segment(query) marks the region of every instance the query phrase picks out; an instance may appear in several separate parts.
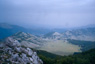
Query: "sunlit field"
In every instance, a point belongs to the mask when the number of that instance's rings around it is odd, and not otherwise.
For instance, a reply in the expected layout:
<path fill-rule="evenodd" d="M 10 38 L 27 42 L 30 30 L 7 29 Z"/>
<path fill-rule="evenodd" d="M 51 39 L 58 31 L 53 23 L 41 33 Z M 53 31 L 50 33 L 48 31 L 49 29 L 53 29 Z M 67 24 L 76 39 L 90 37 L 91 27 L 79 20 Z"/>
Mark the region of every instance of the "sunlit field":
<path fill-rule="evenodd" d="M 70 55 L 74 53 L 75 52 L 81 52 L 80 49 L 80 47 L 76 45 L 71 44 L 66 41 L 60 40 L 51 40 L 49 41 L 45 44 L 43 44 L 45 45 L 40 48 L 41 50 L 45 50 L 52 53 L 60 55 L 64 56 L 62 55 Z"/>

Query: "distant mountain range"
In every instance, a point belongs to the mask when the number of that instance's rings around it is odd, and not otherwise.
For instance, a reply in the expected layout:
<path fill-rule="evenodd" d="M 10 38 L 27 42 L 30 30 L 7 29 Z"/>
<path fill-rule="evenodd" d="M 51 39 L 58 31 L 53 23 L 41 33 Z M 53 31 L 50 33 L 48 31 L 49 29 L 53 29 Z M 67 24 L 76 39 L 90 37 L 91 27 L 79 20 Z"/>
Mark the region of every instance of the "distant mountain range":
<path fill-rule="evenodd" d="M 51 31 L 49 29 L 37 28 L 28 29 L 17 25 L 13 25 L 5 23 L 0 23 L 0 39 L 5 38 L 14 34 L 21 31 L 22 32 L 30 33 L 36 35 L 46 34 L 47 33 Z"/>
<path fill-rule="evenodd" d="M 4 23 L 0 23 L 0 38 L 5 38 L 12 35 L 13 34 L 19 31 L 24 31 L 25 33 L 26 29 L 24 28 L 16 25 L 12 25 Z"/>
<path fill-rule="evenodd" d="M 70 39 L 80 40 L 89 41 L 95 41 L 95 27 L 90 27 L 88 28 L 84 28 L 78 29 L 67 31 L 63 33 L 61 34 L 63 34 L 63 38 Z"/>
<path fill-rule="evenodd" d="M 18 32 L 22 32 L 29 33 L 35 35 L 41 35 L 39 36 L 43 35 L 43 37 L 47 38 L 51 38 L 66 39 L 71 39 L 82 40 L 95 41 L 95 26 L 94 25 L 90 26 L 91 25 L 87 26 L 83 27 L 84 28 L 80 27 L 82 28 L 72 29 L 49 29 L 45 28 L 47 29 L 39 28 L 33 28 L 29 29 L 16 25 L 12 25 L 5 23 L 0 23 L 0 39 L 5 38 L 14 34 Z M 56 35 L 57 34 L 59 33 L 61 35 Z M 53 34 L 55 33 L 55 34 L 54 36 Z"/>
<path fill-rule="evenodd" d="M 68 30 L 62 33 L 56 32 L 51 32 L 44 35 L 44 38 L 53 39 L 60 39 L 58 40 L 62 39 L 60 40 L 71 39 L 78 40 L 91 41 L 95 41 L 95 27 L 88 27 L 90 28 L 86 28 L 76 29 Z"/>

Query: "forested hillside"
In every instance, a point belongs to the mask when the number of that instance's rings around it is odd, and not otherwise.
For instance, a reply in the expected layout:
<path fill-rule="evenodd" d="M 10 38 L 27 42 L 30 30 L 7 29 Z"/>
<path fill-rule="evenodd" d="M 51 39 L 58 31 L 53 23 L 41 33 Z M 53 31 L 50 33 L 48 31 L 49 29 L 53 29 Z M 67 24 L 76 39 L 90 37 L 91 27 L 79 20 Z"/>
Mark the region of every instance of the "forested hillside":
<path fill-rule="evenodd" d="M 39 51 L 38 50 L 38 54 L 40 58 L 41 58 L 44 63 L 45 64 L 95 64 L 95 49 L 91 49 L 91 50 L 85 52 L 79 53 L 81 54 L 77 54 L 66 56 L 60 56 L 48 53 L 44 51 L 45 52 Z M 41 52 L 42 52 L 42 53 L 41 54 Z M 55 56 L 55 57 L 54 58 L 54 56 Z"/>
<path fill-rule="evenodd" d="M 82 51 L 85 51 L 95 48 L 95 41 L 88 41 L 76 40 L 68 39 L 69 42 L 75 45 L 76 45 L 80 46 Z"/>

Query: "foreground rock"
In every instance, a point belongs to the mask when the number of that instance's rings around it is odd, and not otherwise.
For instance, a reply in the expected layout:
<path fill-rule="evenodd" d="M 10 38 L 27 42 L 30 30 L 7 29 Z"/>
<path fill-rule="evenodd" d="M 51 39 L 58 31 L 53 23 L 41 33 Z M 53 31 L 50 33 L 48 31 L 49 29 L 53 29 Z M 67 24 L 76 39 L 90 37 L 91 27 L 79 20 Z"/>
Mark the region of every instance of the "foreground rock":
<path fill-rule="evenodd" d="M 13 38 L 8 37 L 5 42 L 6 43 L 0 44 L 0 64 L 4 64 L 2 63 L 9 64 L 43 64 L 42 60 L 38 57 L 36 52 L 35 52 L 29 48 L 24 47 L 20 45 L 20 44 L 17 40 L 11 39 Z"/>

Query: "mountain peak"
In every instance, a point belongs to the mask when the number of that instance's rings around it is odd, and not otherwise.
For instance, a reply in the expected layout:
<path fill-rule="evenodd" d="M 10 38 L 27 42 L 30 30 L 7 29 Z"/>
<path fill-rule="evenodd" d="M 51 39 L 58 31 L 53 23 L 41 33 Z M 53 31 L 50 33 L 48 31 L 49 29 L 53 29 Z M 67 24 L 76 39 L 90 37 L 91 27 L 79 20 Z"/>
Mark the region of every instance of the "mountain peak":
<path fill-rule="evenodd" d="M 60 33 L 56 32 L 53 33 L 54 36 L 61 35 Z"/>
<path fill-rule="evenodd" d="M 28 35 L 24 32 L 18 31 L 20 32 L 18 32 L 13 35 Z"/>
<path fill-rule="evenodd" d="M 33 35 L 28 33 L 23 32 L 19 31 L 21 32 L 18 32 L 13 35 L 14 37 L 25 38 L 35 37 L 37 37 Z"/>

